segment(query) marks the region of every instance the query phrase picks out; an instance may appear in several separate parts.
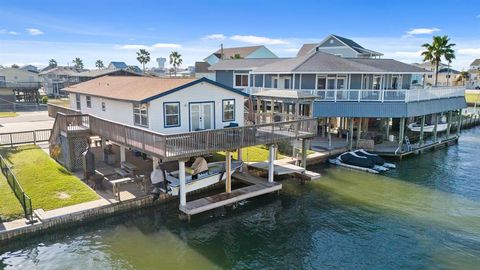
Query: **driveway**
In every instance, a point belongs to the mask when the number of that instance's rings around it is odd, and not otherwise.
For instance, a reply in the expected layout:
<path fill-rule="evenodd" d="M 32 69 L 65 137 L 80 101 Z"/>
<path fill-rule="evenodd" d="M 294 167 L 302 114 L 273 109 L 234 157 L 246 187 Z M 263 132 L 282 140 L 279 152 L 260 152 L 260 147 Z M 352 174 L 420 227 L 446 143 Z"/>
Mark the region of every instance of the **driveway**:
<path fill-rule="evenodd" d="M 0 133 L 5 133 L 23 131 L 29 131 L 43 129 L 50 129 L 53 127 L 54 119 L 49 117 L 47 111 L 38 111 L 36 112 L 19 112 L 17 117 L 4 118 L 0 118 Z"/>

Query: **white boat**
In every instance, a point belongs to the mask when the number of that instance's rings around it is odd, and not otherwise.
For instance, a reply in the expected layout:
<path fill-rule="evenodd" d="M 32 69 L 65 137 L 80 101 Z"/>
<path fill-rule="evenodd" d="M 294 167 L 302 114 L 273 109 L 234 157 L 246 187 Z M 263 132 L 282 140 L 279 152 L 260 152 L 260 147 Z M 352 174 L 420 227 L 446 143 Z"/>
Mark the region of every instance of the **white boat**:
<path fill-rule="evenodd" d="M 421 130 L 421 124 L 416 123 L 412 123 L 408 125 L 408 128 L 412 131 L 416 132 L 420 132 Z M 437 132 L 441 132 L 446 130 L 448 127 L 448 123 L 439 123 L 437 126 Z M 430 133 L 434 131 L 435 125 L 424 125 L 423 130 L 425 132 Z"/>
<path fill-rule="evenodd" d="M 363 149 L 357 149 L 359 150 L 355 150 L 354 153 L 360 156 L 364 156 L 374 161 L 376 165 L 377 165 L 388 168 L 389 169 L 395 169 L 396 167 L 396 165 L 392 163 L 385 162 L 385 160 L 379 156 L 380 155 L 370 153 Z"/>
<path fill-rule="evenodd" d="M 193 179 L 192 175 L 186 173 L 186 193 L 201 189 L 217 183 L 221 181 L 225 181 L 226 177 L 226 173 L 225 162 L 215 162 L 211 163 L 208 163 L 208 171 L 198 174 L 197 178 Z M 166 172 L 167 193 L 173 196 L 179 196 L 180 183 L 178 177 L 178 171 L 170 172 L 171 173 Z M 237 170 L 243 165 L 243 161 L 232 161 L 231 166 L 230 175 L 232 174 Z M 160 189 L 164 192 L 166 190 Z"/>

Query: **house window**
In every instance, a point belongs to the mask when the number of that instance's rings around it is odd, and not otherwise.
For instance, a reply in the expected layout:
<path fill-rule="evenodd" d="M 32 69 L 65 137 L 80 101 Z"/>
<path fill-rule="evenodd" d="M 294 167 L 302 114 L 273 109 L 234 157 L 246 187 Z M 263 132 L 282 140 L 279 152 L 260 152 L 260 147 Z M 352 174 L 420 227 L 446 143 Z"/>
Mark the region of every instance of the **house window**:
<path fill-rule="evenodd" d="M 249 75 L 247 74 L 235 74 L 234 79 L 235 77 L 235 83 L 234 87 L 238 88 L 247 87 L 248 87 L 249 83 Z"/>
<path fill-rule="evenodd" d="M 223 100 L 222 104 L 223 112 L 223 122 L 226 122 L 235 121 L 235 100 L 233 99 L 229 99 L 231 100 Z"/>
<path fill-rule="evenodd" d="M 434 76 L 432 75 L 428 75 L 428 78 L 432 78 Z"/>
<path fill-rule="evenodd" d="M 133 107 L 134 120 L 134 124 L 139 126 L 148 127 L 148 113 L 147 104 L 134 104 Z"/>
<path fill-rule="evenodd" d="M 446 78 L 450 78 L 450 75 L 446 75 Z"/>
<path fill-rule="evenodd" d="M 81 110 L 81 107 L 80 94 L 75 94 L 76 105 L 76 109 L 79 110 Z"/>
<path fill-rule="evenodd" d="M 317 80 L 317 89 L 326 89 L 326 78 L 324 77 L 318 77 Z"/>
<path fill-rule="evenodd" d="M 106 107 L 105 102 L 101 102 L 101 105 L 102 111 L 106 111 Z"/>
<path fill-rule="evenodd" d="M 87 108 L 91 108 L 91 96 L 86 96 L 86 104 Z"/>
<path fill-rule="evenodd" d="M 381 77 L 379 76 L 374 76 L 373 79 L 373 86 L 372 88 L 376 90 L 382 89 L 381 88 Z"/>
<path fill-rule="evenodd" d="M 178 102 L 167 102 L 169 103 L 164 103 L 164 127 L 176 127 L 180 126 L 180 103 Z"/>

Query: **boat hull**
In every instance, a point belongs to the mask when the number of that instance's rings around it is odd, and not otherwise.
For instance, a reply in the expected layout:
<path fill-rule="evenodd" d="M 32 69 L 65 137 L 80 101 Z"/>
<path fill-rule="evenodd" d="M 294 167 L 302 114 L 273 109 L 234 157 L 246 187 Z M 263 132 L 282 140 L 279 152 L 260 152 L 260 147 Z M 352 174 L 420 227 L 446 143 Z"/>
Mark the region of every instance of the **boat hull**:
<path fill-rule="evenodd" d="M 411 131 L 416 132 L 421 132 L 421 127 L 420 125 L 416 125 L 416 123 L 411 123 L 413 124 L 409 124 L 408 127 Z M 448 127 L 448 123 L 437 124 L 437 132 L 441 132 L 446 130 Z M 433 125 L 425 125 L 423 129 L 423 132 L 429 133 L 434 132 L 435 126 Z"/>

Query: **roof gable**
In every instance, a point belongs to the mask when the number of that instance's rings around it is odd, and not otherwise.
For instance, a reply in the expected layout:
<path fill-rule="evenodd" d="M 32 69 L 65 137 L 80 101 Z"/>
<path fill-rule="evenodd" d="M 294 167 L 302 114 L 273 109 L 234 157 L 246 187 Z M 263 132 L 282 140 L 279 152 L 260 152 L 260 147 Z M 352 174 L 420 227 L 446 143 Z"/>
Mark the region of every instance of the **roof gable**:
<path fill-rule="evenodd" d="M 380 56 L 384 54 L 367 49 L 362 46 L 354 41 L 350 39 L 336 35 L 332 34 L 328 36 L 315 47 L 327 47 L 330 45 L 326 43 L 332 40 L 337 41 L 342 44 L 346 47 L 351 49 L 352 50 L 356 53 L 360 54 L 365 55 L 365 54 L 370 55 Z M 335 41 L 334 44 L 336 44 Z"/>
<path fill-rule="evenodd" d="M 480 66 L 480 58 L 476 59 L 469 65 L 472 66 Z"/>

